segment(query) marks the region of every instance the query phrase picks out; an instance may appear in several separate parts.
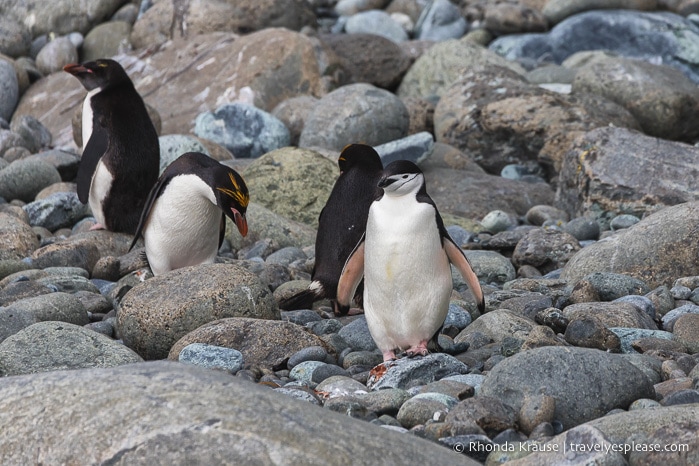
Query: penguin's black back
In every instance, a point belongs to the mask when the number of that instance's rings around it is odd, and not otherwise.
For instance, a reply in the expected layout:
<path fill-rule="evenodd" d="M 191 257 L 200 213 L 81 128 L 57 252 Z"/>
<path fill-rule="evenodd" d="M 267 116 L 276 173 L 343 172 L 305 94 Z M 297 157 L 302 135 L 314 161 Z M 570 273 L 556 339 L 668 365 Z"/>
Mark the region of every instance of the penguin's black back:
<path fill-rule="evenodd" d="M 160 153 L 157 133 L 143 101 L 130 80 L 125 80 L 107 88 L 92 97 L 91 102 L 93 113 L 93 128 L 99 125 L 104 129 L 108 140 L 105 153 L 101 159 L 114 177 L 111 190 L 104 199 L 103 208 L 108 230 L 134 234 L 149 191 L 158 179 Z"/>
<path fill-rule="evenodd" d="M 340 156 L 339 165 L 343 169 L 334 186 L 326 204 L 319 217 L 319 224 L 315 246 L 315 266 L 311 278 L 320 282 L 323 286 L 325 298 L 336 298 L 338 280 L 347 259 L 365 232 L 369 208 L 380 190 L 377 186 L 382 174 L 383 167 L 379 156 L 372 147 L 361 144 L 354 144 L 345 148 Z"/>

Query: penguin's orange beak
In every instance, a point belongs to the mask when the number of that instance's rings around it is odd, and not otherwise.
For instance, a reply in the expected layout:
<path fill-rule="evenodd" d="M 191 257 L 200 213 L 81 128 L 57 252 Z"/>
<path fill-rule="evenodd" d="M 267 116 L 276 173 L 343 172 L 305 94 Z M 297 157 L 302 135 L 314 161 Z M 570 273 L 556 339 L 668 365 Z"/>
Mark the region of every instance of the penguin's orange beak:
<path fill-rule="evenodd" d="M 79 64 L 68 64 L 63 67 L 63 70 L 73 75 L 76 75 L 80 73 L 85 73 L 85 72 L 89 73 L 93 72 L 91 70 Z"/>
<path fill-rule="evenodd" d="M 234 220 L 237 227 L 242 236 L 244 237 L 247 235 L 248 229 L 247 221 L 245 215 L 240 213 L 237 209 L 231 208 L 233 215 Z"/>

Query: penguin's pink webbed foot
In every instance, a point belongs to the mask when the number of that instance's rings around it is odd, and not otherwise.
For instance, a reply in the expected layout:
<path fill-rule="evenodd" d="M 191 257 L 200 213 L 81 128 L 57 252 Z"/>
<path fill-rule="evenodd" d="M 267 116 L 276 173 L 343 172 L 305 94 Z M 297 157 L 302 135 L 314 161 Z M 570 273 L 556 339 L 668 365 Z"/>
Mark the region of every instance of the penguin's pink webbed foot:
<path fill-rule="evenodd" d="M 427 340 L 422 340 L 418 344 L 411 347 L 406 351 L 407 357 L 414 357 L 419 355 L 424 356 L 430 353 L 427 348 Z"/>
<path fill-rule="evenodd" d="M 105 230 L 106 228 L 101 223 L 97 223 L 95 224 L 89 228 L 89 231 L 100 230 Z"/>
<path fill-rule="evenodd" d="M 383 360 L 384 362 L 396 360 L 395 352 L 393 350 L 383 351 Z"/>
<path fill-rule="evenodd" d="M 355 307 L 351 308 L 350 308 L 347 314 L 349 316 L 361 315 L 365 313 L 364 312 L 363 309 Z"/>

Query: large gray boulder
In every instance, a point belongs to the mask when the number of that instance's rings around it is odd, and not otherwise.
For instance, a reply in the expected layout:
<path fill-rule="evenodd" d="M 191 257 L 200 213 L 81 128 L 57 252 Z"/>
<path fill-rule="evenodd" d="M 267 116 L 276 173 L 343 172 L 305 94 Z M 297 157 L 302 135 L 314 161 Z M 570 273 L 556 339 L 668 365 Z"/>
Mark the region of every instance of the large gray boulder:
<path fill-rule="evenodd" d="M 29 225 L 15 216 L 0 212 L 0 260 L 19 259 L 23 259 L 40 246 L 36 235 Z"/>
<path fill-rule="evenodd" d="M 560 64 L 567 58 L 577 52 L 587 50 L 608 50 L 623 56 L 637 58 L 651 62 L 657 62 L 658 58 L 665 64 L 678 68 L 695 82 L 699 82 L 699 27 L 687 18 L 667 12 L 644 12 L 618 9 L 591 11 L 572 16 L 558 24 L 547 33 L 537 34 L 526 34 L 503 36 L 490 43 L 489 49 L 512 61 L 523 58 L 538 60 L 543 55 Z M 613 33 L 600 33 L 600 31 L 613 31 Z"/>
<path fill-rule="evenodd" d="M 59 370 L 117 366 L 142 361 L 141 357 L 125 346 L 106 336 L 84 327 L 64 322 L 49 321 L 35 323 L 0 342 L 0 376 L 7 376 Z"/>
<path fill-rule="evenodd" d="M 440 446 L 411 435 L 400 434 L 290 398 L 221 372 L 173 362 L 148 362 L 115 368 L 56 372 L 0 379 L 0 423 L 4 426 L 0 442 L 0 455 L 7 464 L 41 463 L 47 465 L 74 464 L 153 465 L 217 464 L 360 465 L 424 465 L 429 464 L 474 466 L 478 463 Z M 16 422 L 18 414 L 33 422 Z"/>
<path fill-rule="evenodd" d="M 654 398 L 653 381 L 624 356 L 586 348 L 549 346 L 520 352 L 498 363 L 490 372 L 481 386 L 480 395 L 495 397 L 519 411 L 526 397 L 542 393 L 555 398 L 554 419 L 560 420 L 565 430 L 599 417 L 616 408 L 626 409 L 635 400 L 641 398 Z"/>
<path fill-rule="evenodd" d="M 631 214 L 641 217 L 662 207 L 699 199 L 692 167 L 699 170 L 699 148 L 687 144 L 662 140 L 622 128 L 604 127 L 587 132 L 574 142 L 564 156 L 556 196 L 556 205 L 567 212 L 573 218 L 587 215 L 599 218 L 605 223 L 617 214 Z"/>
<path fill-rule="evenodd" d="M 564 267 L 561 277 L 573 283 L 593 272 L 610 272 L 624 274 L 640 279 L 652 289 L 662 285 L 672 287 L 676 278 L 699 275 L 699 264 L 696 259 L 699 254 L 699 244 L 696 240 L 696 227 L 699 222 L 699 202 L 695 201 L 665 208 L 647 217 L 628 229 L 608 237 L 584 248 L 574 255 Z"/>
<path fill-rule="evenodd" d="M 60 35 L 76 31 L 85 34 L 93 27 L 109 18 L 120 6 L 124 4 L 124 0 L 92 0 L 88 2 L 77 0 L 57 0 L 49 2 L 42 0 L 0 0 L 0 16 L 13 18 L 15 22 L 25 24 L 29 29 L 33 38 L 44 34 L 52 33 Z"/>
<path fill-rule="evenodd" d="M 269 289 L 257 276 L 236 264 L 205 264 L 176 270 L 152 278 L 133 288 L 122 298 L 117 314 L 117 330 L 124 343 L 146 359 L 164 359 L 176 341 L 189 332 L 209 322 L 227 317 L 251 317 L 263 319 L 279 319 L 279 311 Z"/>
<path fill-rule="evenodd" d="M 245 168 L 243 173 L 251 198 L 271 210 L 290 219 L 312 226 L 317 227 L 318 217 L 328 198 L 335 180 L 339 174 L 339 170 L 334 162 L 317 152 L 307 149 L 286 147 L 270 152 L 255 160 Z"/>

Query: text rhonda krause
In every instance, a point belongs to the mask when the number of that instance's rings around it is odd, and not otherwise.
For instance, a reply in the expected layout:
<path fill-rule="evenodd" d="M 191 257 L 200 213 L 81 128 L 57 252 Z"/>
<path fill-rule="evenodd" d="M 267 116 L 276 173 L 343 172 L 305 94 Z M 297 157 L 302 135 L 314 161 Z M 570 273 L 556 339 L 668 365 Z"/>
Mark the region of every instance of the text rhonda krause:
<path fill-rule="evenodd" d="M 470 451 L 473 452 L 489 452 L 496 451 L 513 452 L 517 451 L 540 452 L 558 452 L 562 450 L 564 454 L 567 452 L 599 452 L 608 453 L 617 452 L 625 455 L 631 452 L 689 452 L 689 444 L 668 444 L 664 445 L 656 443 L 609 443 L 599 444 L 577 443 L 566 442 L 562 445 L 555 443 L 517 442 L 507 442 L 500 444 L 475 442 L 471 442 L 466 445 L 457 445 L 453 448 L 458 452 Z"/>

